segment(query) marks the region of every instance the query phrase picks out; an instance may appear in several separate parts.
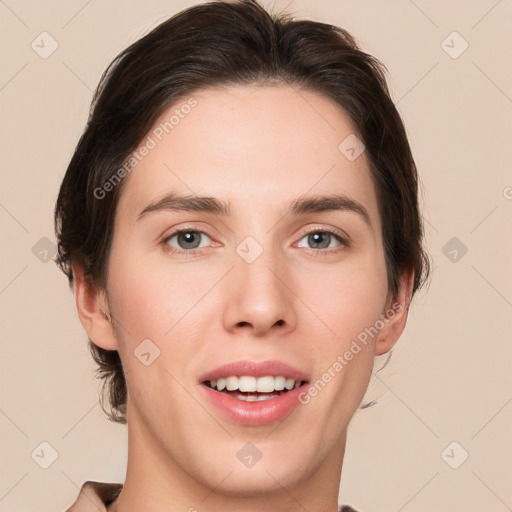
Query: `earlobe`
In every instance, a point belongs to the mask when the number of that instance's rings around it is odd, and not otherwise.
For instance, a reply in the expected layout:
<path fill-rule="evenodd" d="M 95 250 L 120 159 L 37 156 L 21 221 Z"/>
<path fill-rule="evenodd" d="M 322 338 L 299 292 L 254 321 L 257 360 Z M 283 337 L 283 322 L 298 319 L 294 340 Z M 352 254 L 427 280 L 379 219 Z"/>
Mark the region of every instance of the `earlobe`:
<path fill-rule="evenodd" d="M 375 355 L 381 355 L 390 351 L 396 343 L 404 331 L 408 315 L 411 298 L 414 279 L 414 271 L 412 267 L 403 271 L 400 277 L 398 294 L 387 301 L 386 309 L 383 313 L 384 317 L 383 321 L 384 325 L 377 337 L 375 347 Z"/>
<path fill-rule="evenodd" d="M 83 267 L 79 264 L 73 264 L 73 289 L 78 313 L 80 320 L 90 339 L 95 345 L 106 350 L 117 350 L 118 346 L 111 320 L 111 316 L 108 307 L 108 303 L 105 291 L 98 286 L 94 286 L 89 283 L 85 275 Z"/>

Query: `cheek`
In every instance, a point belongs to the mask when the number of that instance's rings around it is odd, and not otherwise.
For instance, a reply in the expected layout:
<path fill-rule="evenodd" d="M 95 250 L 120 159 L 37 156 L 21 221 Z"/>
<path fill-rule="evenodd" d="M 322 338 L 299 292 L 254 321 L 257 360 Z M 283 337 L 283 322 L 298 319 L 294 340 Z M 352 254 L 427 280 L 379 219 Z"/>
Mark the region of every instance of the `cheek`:
<path fill-rule="evenodd" d="M 204 338 L 201 329 L 201 307 L 195 307 L 211 285 L 210 280 L 204 281 L 199 274 L 177 269 L 162 268 L 138 263 L 144 260 L 135 258 L 114 259 L 109 279 L 109 288 L 111 292 L 113 314 L 118 322 L 117 335 L 120 353 L 131 401 L 136 404 L 135 408 L 144 419 L 148 428 L 156 422 L 163 403 L 167 404 L 168 421 L 185 421 L 178 413 L 190 407 L 190 397 L 180 384 L 188 381 L 190 371 L 188 366 L 197 354 L 199 341 Z"/>
<path fill-rule="evenodd" d="M 374 364 L 375 329 L 380 315 L 384 310 L 387 293 L 387 280 L 384 261 L 374 254 L 371 258 L 354 259 L 342 269 L 326 273 L 323 278 L 324 287 L 319 287 L 320 281 L 316 280 L 316 287 L 304 281 L 303 293 L 309 303 L 313 305 L 312 311 L 328 328 L 321 340 L 315 341 L 321 349 L 314 356 L 318 365 L 316 390 L 312 391 L 313 396 L 306 396 L 304 401 L 316 401 L 317 414 L 321 416 L 324 411 L 330 411 L 341 423 L 352 415 L 365 394 Z M 322 408 L 321 403 L 328 404 Z"/>
<path fill-rule="evenodd" d="M 321 345 L 331 351 L 342 350 L 346 344 L 359 335 L 364 329 L 374 325 L 384 308 L 387 294 L 387 278 L 383 256 L 374 253 L 368 256 L 352 257 L 338 266 L 326 266 L 321 272 L 311 273 L 302 273 L 298 280 L 299 290 L 298 294 L 309 307 L 311 311 L 327 328 L 327 341 Z"/>
<path fill-rule="evenodd" d="M 219 317 L 219 301 L 204 300 L 205 295 L 221 274 L 215 279 L 211 272 L 200 272 L 184 265 L 176 265 L 172 268 L 168 265 L 149 265 L 141 258 L 127 258 L 114 259 L 109 279 L 109 288 L 111 292 L 113 313 L 120 326 L 117 330 L 119 350 L 132 400 L 138 404 L 140 409 L 145 411 L 158 410 L 157 404 L 166 396 L 160 393 L 154 396 L 154 390 L 172 389 L 172 400 L 177 409 L 185 407 L 189 397 L 177 382 L 189 382 L 192 369 L 190 362 L 194 360 L 206 336 L 207 319 Z M 144 358 L 154 361 L 149 365 L 145 367 Z M 207 306 L 216 308 L 208 313 Z"/>
<path fill-rule="evenodd" d="M 109 283 L 114 299 L 112 307 L 133 341 L 146 338 L 161 340 L 170 339 L 175 331 L 184 323 L 188 323 L 188 312 L 194 309 L 201 299 L 209 285 L 209 281 L 202 279 L 200 273 L 189 271 L 179 266 L 172 268 L 147 265 L 141 258 L 140 262 L 125 258 L 119 262 L 111 272 Z"/>

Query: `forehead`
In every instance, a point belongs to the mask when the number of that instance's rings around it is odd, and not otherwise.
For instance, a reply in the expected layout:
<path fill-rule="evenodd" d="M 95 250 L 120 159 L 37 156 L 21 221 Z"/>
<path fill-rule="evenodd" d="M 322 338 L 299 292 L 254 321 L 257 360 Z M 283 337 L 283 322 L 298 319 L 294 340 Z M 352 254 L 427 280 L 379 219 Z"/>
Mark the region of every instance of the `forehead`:
<path fill-rule="evenodd" d="M 229 202 L 234 214 L 256 213 L 263 208 L 268 215 L 274 208 L 276 214 L 300 196 L 342 193 L 363 204 L 377 227 L 379 223 L 375 191 L 364 153 L 356 159 L 348 159 L 344 150 L 346 140 L 354 141 L 355 130 L 347 114 L 331 100 L 317 93 L 288 86 L 271 87 L 255 86 L 238 86 L 227 88 L 214 88 L 198 91 L 177 101 L 162 114 L 139 147 L 139 152 L 145 154 L 128 173 L 118 208 L 118 214 L 136 217 L 149 203 L 170 192 L 214 196 Z M 149 149 L 140 151 L 145 145 Z"/>

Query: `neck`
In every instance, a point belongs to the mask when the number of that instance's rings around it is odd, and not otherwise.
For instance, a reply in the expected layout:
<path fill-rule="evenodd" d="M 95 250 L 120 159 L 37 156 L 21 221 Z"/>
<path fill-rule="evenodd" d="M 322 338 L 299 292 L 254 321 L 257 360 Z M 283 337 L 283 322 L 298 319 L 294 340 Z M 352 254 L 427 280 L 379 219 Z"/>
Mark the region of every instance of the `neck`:
<path fill-rule="evenodd" d="M 307 468 L 303 471 L 297 468 L 291 468 L 292 472 L 301 476 L 285 487 L 280 485 L 272 486 L 278 490 L 246 493 L 238 489 L 232 493 L 221 492 L 216 488 L 200 482 L 188 473 L 159 447 L 155 446 L 147 432 L 139 423 L 131 426 L 128 420 L 128 459 L 126 479 L 118 499 L 108 507 L 108 512 L 134 512 L 142 510 L 146 512 L 223 512 L 227 510 L 236 510 L 242 512 L 253 512 L 270 509 L 274 512 L 297 512 L 307 510 L 318 512 L 337 512 L 339 486 L 346 441 L 346 430 L 341 436 L 327 457 L 315 468 Z M 230 471 L 226 476 L 226 483 L 235 471 Z"/>

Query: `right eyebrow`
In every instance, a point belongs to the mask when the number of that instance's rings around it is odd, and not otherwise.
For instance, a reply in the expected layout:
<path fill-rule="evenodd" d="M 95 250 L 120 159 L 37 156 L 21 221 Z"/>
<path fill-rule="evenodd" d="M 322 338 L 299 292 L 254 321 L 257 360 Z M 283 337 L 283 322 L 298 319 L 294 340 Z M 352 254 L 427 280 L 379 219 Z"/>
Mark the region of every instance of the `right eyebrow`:
<path fill-rule="evenodd" d="M 169 210 L 170 211 L 190 211 L 203 212 L 226 216 L 231 215 L 231 209 L 229 204 L 214 197 L 204 196 L 179 195 L 175 193 L 170 193 L 146 206 L 138 215 L 137 220 L 138 220 L 150 213 Z"/>

